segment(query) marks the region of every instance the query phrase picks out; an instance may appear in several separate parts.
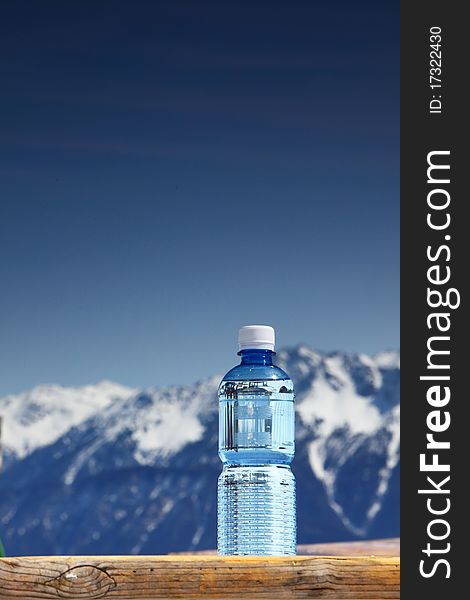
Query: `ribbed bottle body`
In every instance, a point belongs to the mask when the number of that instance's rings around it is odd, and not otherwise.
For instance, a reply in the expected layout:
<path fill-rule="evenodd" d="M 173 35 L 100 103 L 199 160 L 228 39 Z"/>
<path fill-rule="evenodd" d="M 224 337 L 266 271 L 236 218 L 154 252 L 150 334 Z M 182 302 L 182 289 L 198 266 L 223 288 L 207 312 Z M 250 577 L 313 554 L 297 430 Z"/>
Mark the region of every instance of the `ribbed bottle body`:
<path fill-rule="evenodd" d="M 270 466 L 228 466 L 223 469 L 218 482 L 218 552 L 222 555 L 294 555 L 296 548 L 295 479 L 288 466 L 268 465 Z"/>

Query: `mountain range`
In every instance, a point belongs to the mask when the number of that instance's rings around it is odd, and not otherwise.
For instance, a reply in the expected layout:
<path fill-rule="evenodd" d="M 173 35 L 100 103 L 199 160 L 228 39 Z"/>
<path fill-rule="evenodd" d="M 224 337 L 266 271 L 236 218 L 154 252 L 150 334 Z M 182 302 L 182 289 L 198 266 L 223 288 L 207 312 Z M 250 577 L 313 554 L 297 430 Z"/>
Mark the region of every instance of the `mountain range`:
<path fill-rule="evenodd" d="M 29 391 L 0 398 L 0 415 L 3 420 L 3 469 L 0 475 L 0 534 L 9 555 L 98 554 L 155 554 L 216 548 L 216 481 L 222 466 L 217 454 L 218 417 L 217 387 L 221 377 L 217 375 L 193 385 L 148 389 L 130 388 L 110 381 L 74 388 L 43 384 Z M 323 353 L 301 345 L 278 352 L 275 362 L 290 374 L 296 387 L 296 457 L 292 465 L 297 482 L 299 543 L 397 536 L 399 532 L 399 471 L 400 461 L 399 394 L 400 366 L 398 352 L 384 352 L 373 356 L 345 352 Z"/>

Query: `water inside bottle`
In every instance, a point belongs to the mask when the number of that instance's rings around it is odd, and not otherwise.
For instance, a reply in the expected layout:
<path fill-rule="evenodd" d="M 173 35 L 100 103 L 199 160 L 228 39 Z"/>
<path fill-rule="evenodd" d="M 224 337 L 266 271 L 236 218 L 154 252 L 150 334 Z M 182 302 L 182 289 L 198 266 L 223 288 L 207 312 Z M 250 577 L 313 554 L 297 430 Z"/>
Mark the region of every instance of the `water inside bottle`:
<path fill-rule="evenodd" d="M 286 380 L 260 381 L 223 381 L 219 389 L 219 452 L 224 462 L 235 464 L 281 464 L 290 462 L 295 452 L 294 437 L 294 395 L 292 381 Z"/>
<path fill-rule="evenodd" d="M 292 382 L 287 380 L 223 380 L 219 388 L 219 453 L 224 465 L 218 484 L 218 553 L 224 555 L 295 555 L 296 526 L 295 517 L 295 481 L 289 466 L 295 451 L 295 441 L 294 393 Z"/>

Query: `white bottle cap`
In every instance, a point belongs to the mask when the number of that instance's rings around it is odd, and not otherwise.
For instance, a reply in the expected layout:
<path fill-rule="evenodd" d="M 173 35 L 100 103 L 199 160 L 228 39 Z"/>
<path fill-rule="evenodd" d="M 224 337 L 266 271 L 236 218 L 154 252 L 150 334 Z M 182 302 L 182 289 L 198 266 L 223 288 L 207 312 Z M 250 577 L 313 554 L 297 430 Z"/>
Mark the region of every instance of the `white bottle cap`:
<path fill-rule="evenodd" d="M 275 341 L 275 331 L 271 326 L 261 325 L 248 325 L 240 328 L 238 338 L 240 350 L 247 349 L 265 349 L 274 351 Z"/>

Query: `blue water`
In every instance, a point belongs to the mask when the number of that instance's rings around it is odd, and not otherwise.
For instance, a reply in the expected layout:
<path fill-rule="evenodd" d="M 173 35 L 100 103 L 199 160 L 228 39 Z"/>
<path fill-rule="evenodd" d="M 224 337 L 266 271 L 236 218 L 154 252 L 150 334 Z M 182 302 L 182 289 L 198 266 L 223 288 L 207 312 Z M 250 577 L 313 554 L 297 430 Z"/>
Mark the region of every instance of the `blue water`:
<path fill-rule="evenodd" d="M 295 555 L 296 537 L 295 482 L 290 466 L 295 450 L 294 436 L 295 432 L 294 393 L 292 382 L 284 371 L 272 364 L 273 352 L 265 350 L 242 350 L 242 363 L 227 373 L 219 387 L 219 455 L 223 463 L 223 469 L 218 482 L 218 553 L 224 555 Z"/>

